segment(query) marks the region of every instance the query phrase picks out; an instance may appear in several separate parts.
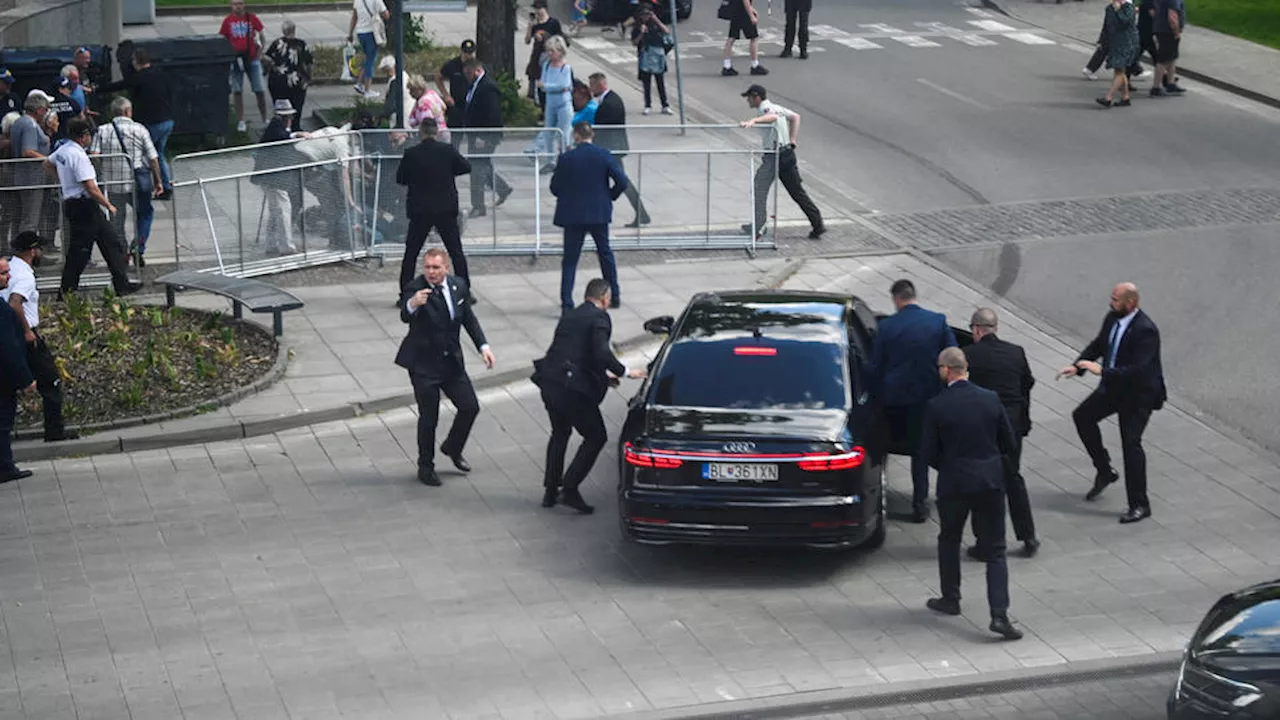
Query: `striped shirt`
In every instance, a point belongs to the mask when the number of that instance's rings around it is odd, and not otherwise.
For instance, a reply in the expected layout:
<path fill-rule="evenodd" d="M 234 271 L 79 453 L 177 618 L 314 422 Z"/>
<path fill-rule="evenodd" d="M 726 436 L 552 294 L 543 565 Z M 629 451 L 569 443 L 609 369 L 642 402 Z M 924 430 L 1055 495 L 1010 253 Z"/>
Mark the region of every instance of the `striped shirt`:
<path fill-rule="evenodd" d="M 101 171 L 99 181 L 105 191 L 115 193 L 132 192 L 134 177 L 133 169 L 149 168 L 149 161 L 159 157 L 146 126 L 122 116 L 98 127 L 89 150 L 92 154 L 115 155 L 128 155 L 129 161 L 122 157 L 105 158 L 101 160 Z M 123 137 L 124 145 L 119 141 Z M 119 128 L 118 135 L 115 128 Z"/>

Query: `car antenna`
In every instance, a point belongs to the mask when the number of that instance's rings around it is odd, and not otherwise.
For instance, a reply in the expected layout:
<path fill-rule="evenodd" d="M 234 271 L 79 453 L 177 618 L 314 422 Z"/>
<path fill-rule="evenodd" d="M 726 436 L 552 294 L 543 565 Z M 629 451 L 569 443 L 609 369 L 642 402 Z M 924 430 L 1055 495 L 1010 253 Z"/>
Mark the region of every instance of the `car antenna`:
<path fill-rule="evenodd" d="M 758 339 L 762 337 L 762 332 L 759 326 L 755 326 L 752 330 L 752 334 L 753 338 Z"/>

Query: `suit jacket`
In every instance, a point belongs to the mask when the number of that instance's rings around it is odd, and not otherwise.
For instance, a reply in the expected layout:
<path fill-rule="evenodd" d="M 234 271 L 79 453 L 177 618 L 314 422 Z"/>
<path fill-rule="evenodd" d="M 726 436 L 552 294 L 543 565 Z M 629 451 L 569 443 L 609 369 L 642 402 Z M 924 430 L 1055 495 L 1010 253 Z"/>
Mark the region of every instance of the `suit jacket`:
<path fill-rule="evenodd" d="M 613 202 L 625 192 L 629 182 L 620 165 L 607 150 L 588 142 L 580 144 L 560 156 L 550 183 L 550 192 L 558 198 L 553 223 L 560 227 L 575 225 L 606 225 L 612 222 Z"/>
<path fill-rule="evenodd" d="M 607 126 L 622 126 L 626 124 L 626 109 L 622 99 L 617 92 L 611 90 L 600 100 L 595 117 L 594 125 L 596 130 L 595 143 L 600 147 L 610 151 L 617 157 L 621 157 L 630 149 L 626 130 L 611 128 Z"/>
<path fill-rule="evenodd" d="M 1103 323 L 1099 333 L 1079 355 L 1078 360 L 1095 360 L 1104 365 L 1100 390 L 1105 393 L 1121 408 L 1160 410 L 1167 398 L 1160 354 L 1160 338 L 1157 326 L 1142 310 L 1138 310 L 1120 340 L 1113 368 L 1105 367 L 1112 329 L 1119 319 L 1109 313 Z M 1082 375 L 1086 371 L 1078 370 L 1076 375 Z"/>
<path fill-rule="evenodd" d="M 1011 470 L 1015 439 L 1005 411 L 996 393 L 964 380 L 953 383 L 930 401 L 926 407 L 921 432 L 920 452 L 929 465 L 937 469 L 936 495 L 940 499 L 958 495 L 979 493 L 1004 489 L 1006 476 Z"/>
<path fill-rule="evenodd" d="M 445 279 L 456 311 L 451 319 L 444 295 L 438 290 L 433 290 L 426 304 L 411 313 L 407 307 L 407 302 L 414 294 L 429 286 L 425 276 L 419 275 L 403 289 L 400 300 L 401 320 L 409 325 L 409 330 L 400 347 L 394 362 L 414 374 L 424 375 L 433 379 L 446 379 L 458 373 L 465 373 L 464 357 L 460 342 L 460 331 L 464 327 L 478 350 L 486 343 L 484 333 L 471 307 L 469 287 L 465 280 L 449 274 Z"/>
<path fill-rule="evenodd" d="M 466 105 L 463 117 L 465 128 L 502 128 L 504 124 L 501 93 L 495 81 L 486 73 L 475 82 L 471 100 Z M 473 152 L 477 150 L 493 152 L 494 146 L 502 139 L 502 134 L 496 132 L 468 133 L 468 149 Z M 485 141 L 483 149 L 476 146 L 477 139 Z"/>
<path fill-rule="evenodd" d="M 460 208 L 455 177 L 469 173 L 471 169 L 470 163 L 450 144 L 431 139 L 426 140 L 406 150 L 396 172 L 396 183 L 408 187 L 406 198 L 407 211 L 410 217 L 432 214 L 456 214 Z"/>
<path fill-rule="evenodd" d="M 32 383 L 34 378 L 27 363 L 27 346 L 22 328 L 15 311 L 6 304 L 0 311 L 0 395 L 12 396 Z"/>
<path fill-rule="evenodd" d="M 882 405 L 892 407 L 923 403 L 942 390 L 937 369 L 937 357 L 943 349 L 957 345 L 954 335 L 947 323 L 944 315 L 910 304 L 880 322 L 873 345 L 870 372 L 878 402 Z"/>
<path fill-rule="evenodd" d="M 625 374 L 626 368 L 615 357 L 610 346 L 611 320 L 607 312 L 587 301 L 563 315 L 557 326 L 551 344 L 544 358 L 534 361 L 535 372 L 532 381 L 541 387 L 559 387 L 584 396 L 597 404 L 604 399 L 610 384 L 606 370 L 619 377 Z"/>
<path fill-rule="evenodd" d="M 1024 351 L 1020 346 L 1001 340 L 993 333 L 964 349 L 969 365 L 969 377 L 971 382 L 996 393 L 1004 407 L 1014 431 L 1020 436 L 1026 436 L 1031 430 L 1030 407 L 1030 393 L 1035 381 Z"/>

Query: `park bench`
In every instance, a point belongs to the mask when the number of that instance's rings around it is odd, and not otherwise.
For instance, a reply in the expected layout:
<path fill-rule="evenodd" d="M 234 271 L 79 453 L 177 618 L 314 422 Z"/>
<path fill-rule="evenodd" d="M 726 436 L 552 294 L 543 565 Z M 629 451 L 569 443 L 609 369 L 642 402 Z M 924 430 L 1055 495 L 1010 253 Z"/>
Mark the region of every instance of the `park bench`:
<path fill-rule="evenodd" d="M 211 273 L 191 271 L 176 271 L 157 278 L 155 282 L 165 286 L 167 306 L 174 307 L 178 289 L 194 289 L 226 297 L 233 302 L 233 314 L 236 319 L 241 319 L 245 305 L 254 313 L 273 313 L 273 336 L 280 337 L 283 333 L 283 312 L 304 307 L 304 302 L 291 293 L 259 280 L 233 277 Z"/>

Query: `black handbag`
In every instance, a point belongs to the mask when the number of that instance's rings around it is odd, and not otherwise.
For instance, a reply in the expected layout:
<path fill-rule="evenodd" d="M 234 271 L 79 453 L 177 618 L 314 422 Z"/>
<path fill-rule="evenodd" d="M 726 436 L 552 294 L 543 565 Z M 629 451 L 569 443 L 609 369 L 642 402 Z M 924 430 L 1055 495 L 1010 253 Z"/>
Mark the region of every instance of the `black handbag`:
<path fill-rule="evenodd" d="M 110 122 L 116 134 L 120 146 L 128 161 L 133 173 L 136 191 L 140 197 L 150 197 L 155 189 L 150 168 L 138 168 L 134 166 L 130 153 L 118 125 L 114 121 Z"/>
<path fill-rule="evenodd" d="M 735 12 L 734 5 L 740 3 L 740 0 L 721 0 L 720 6 L 718 10 L 717 17 L 722 20 L 733 20 L 735 16 Z"/>

